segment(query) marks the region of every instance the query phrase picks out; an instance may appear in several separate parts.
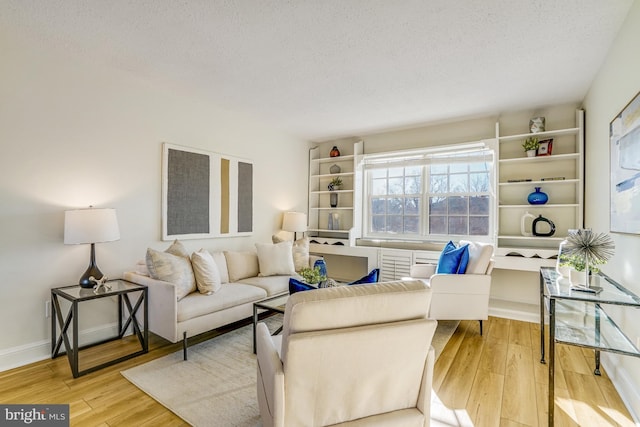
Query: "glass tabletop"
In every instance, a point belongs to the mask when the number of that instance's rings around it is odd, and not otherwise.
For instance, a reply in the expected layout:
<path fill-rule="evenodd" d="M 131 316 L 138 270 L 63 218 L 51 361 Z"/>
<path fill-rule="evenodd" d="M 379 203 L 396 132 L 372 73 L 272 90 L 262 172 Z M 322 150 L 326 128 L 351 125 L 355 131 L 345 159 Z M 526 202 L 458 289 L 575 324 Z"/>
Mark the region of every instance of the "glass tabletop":
<path fill-rule="evenodd" d="M 78 285 L 61 287 L 52 289 L 53 292 L 69 300 L 84 300 L 125 293 L 135 291 L 139 291 L 145 288 L 145 286 L 122 280 L 110 280 L 104 283 L 112 288 L 107 290 L 104 286 L 97 292 L 92 288 L 84 288 Z"/>
<path fill-rule="evenodd" d="M 286 294 L 273 297 L 260 301 L 254 303 L 255 307 L 263 308 L 279 312 L 284 313 L 286 303 L 289 298 L 290 294 Z"/>
<path fill-rule="evenodd" d="M 544 281 L 545 289 L 545 296 L 558 299 L 566 299 L 579 301 L 632 306 L 640 307 L 640 297 L 625 288 L 601 272 L 591 276 L 591 286 L 597 286 L 602 288 L 602 292 L 593 293 L 576 290 L 572 290 L 570 280 L 562 276 L 552 267 L 543 267 L 539 270 Z"/>

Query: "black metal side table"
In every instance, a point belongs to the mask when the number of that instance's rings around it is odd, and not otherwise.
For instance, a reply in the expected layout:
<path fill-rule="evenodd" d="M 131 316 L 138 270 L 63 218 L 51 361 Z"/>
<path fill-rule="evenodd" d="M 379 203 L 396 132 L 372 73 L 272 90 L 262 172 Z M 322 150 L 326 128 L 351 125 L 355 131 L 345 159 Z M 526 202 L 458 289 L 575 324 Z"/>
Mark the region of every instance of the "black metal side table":
<path fill-rule="evenodd" d="M 90 288 L 83 288 L 78 285 L 51 288 L 51 298 L 53 310 L 51 318 L 51 343 L 52 359 L 65 354 L 68 358 L 74 378 L 120 362 L 148 352 L 148 290 L 146 286 L 137 284 L 123 280 L 113 280 L 105 282 L 108 287 L 95 291 Z M 118 297 L 118 334 L 113 337 L 79 347 L 78 337 L 79 303 L 107 297 Z M 83 370 L 79 370 L 79 354 L 80 350 L 102 344 L 122 338 L 130 326 L 137 337 L 141 348 L 140 350 L 123 356 L 88 368 Z M 61 308 L 60 299 L 69 300 L 70 306 L 64 316 Z M 143 325 L 141 326 L 137 315 L 141 306 L 143 306 Z M 131 300 L 130 295 L 137 297 L 133 305 Z M 72 337 L 70 341 L 68 334 L 70 326 Z M 60 352 L 63 342 L 65 351 Z M 57 324 L 60 328 L 60 334 L 57 333 Z"/>

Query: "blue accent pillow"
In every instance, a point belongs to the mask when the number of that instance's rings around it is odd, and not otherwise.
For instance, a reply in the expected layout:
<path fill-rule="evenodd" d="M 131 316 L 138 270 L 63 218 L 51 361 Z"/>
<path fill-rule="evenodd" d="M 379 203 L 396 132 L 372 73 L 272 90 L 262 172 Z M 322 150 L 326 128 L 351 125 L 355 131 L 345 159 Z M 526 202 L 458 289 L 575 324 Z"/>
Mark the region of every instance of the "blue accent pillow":
<path fill-rule="evenodd" d="M 440 256 L 437 267 L 436 273 L 445 274 L 464 274 L 468 265 L 469 257 L 468 244 L 460 247 L 456 247 L 451 240 L 445 246 Z"/>
<path fill-rule="evenodd" d="M 369 274 L 355 281 L 348 283 L 348 285 L 365 284 L 377 283 L 379 279 L 379 268 L 378 270 L 377 268 L 372 270 Z"/>
<path fill-rule="evenodd" d="M 296 292 L 312 290 L 316 289 L 318 288 L 311 285 L 293 278 L 289 278 L 289 293 L 292 294 L 296 293 Z"/>

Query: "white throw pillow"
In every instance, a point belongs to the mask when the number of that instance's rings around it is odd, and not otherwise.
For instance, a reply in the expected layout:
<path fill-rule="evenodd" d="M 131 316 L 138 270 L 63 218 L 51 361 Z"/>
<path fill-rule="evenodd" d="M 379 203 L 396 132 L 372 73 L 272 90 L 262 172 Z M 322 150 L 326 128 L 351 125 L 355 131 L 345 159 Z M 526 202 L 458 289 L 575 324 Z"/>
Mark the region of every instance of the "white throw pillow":
<path fill-rule="evenodd" d="M 489 265 L 489 263 L 493 254 L 493 245 L 488 243 L 474 242 L 463 240 L 460 241 L 460 246 L 467 244 L 469 245 L 469 262 L 468 262 L 465 274 L 485 274 Z"/>
<path fill-rule="evenodd" d="M 229 275 L 228 271 L 226 258 L 224 252 L 219 251 L 211 253 L 211 254 L 218 268 L 222 284 L 229 283 Z"/>
<path fill-rule="evenodd" d="M 245 278 L 251 277 L 255 277 L 259 275 L 259 267 L 257 253 L 249 251 L 240 252 L 224 251 L 224 253 L 226 260 L 229 277 L 229 282 L 233 283 Z"/>
<path fill-rule="evenodd" d="M 296 272 L 298 272 L 304 268 L 308 268 L 310 266 L 309 257 L 309 238 L 302 238 L 293 242 L 293 246 L 292 250 L 294 266 Z"/>
<path fill-rule="evenodd" d="M 187 250 L 181 242 L 177 239 L 164 251 L 167 253 L 189 259 L 189 254 Z"/>
<path fill-rule="evenodd" d="M 190 293 L 196 290 L 196 284 L 194 275 L 190 260 L 181 256 L 177 256 L 169 253 L 157 251 L 149 248 L 146 254 L 146 262 L 150 275 L 153 279 L 165 281 L 175 285 L 176 289 L 177 300 L 180 300 Z"/>
<path fill-rule="evenodd" d="M 219 270 L 211 254 L 204 249 L 200 249 L 198 252 L 194 252 L 191 256 L 191 261 L 198 291 L 203 294 L 210 295 L 216 292 L 220 289 L 222 284 Z"/>
<path fill-rule="evenodd" d="M 256 243 L 257 254 L 258 256 L 260 276 L 287 275 L 294 275 L 295 271 L 292 252 L 292 241 L 286 241 L 275 244 L 268 244 Z"/>

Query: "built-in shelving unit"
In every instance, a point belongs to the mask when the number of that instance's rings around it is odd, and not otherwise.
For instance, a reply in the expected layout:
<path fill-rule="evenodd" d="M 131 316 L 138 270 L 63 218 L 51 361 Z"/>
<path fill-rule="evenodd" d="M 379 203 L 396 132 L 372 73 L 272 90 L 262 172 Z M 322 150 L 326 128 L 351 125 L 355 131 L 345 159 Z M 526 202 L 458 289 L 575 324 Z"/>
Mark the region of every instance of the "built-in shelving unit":
<path fill-rule="evenodd" d="M 359 229 L 356 215 L 358 204 L 356 194 L 359 187 L 360 177 L 358 173 L 358 164 L 363 153 L 363 141 L 338 144 L 337 146 L 341 155 L 331 158 L 330 153 L 334 143 L 323 143 L 310 149 L 309 156 L 309 223 L 308 236 L 313 240 L 323 243 L 342 243 L 346 246 L 353 245 L 356 236 L 355 231 Z M 343 183 L 342 188 L 331 190 L 327 187 L 335 177 L 340 177 Z M 332 207 L 330 201 L 332 195 L 337 198 L 337 206 Z M 335 165 L 341 170 L 332 174 L 331 169 Z"/>
<path fill-rule="evenodd" d="M 514 255 L 527 258 L 548 259 L 557 255 L 559 243 L 568 235 L 568 229 L 583 228 L 584 166 L 583 160 L 584 144 L 584 111 L 578 110 L 575 117 L 575 122 L 564 128 L 535 133 L 522 133 L 507 135 L 500 135 L 500 123 L 496 123 L 496 137 L 498 141 L 497 240 L 496 256 Z M 554 223 L 556 231 L 551 237 L 525 236 L 521 233 L 521 218 L 527 213 L 537 216 L 541 215 Z M 540 141 L 553 138 L 551 155 L 528 157 L 522 148 L 522 142 L 533 134 Z M 527 197 L 536 187 L 540 187 L 549 197 L 549 201 L 543 205 L 528 204 Z M 497 266 L 504 265 L 504 260 L 497 260 Z"/>

